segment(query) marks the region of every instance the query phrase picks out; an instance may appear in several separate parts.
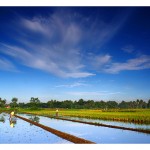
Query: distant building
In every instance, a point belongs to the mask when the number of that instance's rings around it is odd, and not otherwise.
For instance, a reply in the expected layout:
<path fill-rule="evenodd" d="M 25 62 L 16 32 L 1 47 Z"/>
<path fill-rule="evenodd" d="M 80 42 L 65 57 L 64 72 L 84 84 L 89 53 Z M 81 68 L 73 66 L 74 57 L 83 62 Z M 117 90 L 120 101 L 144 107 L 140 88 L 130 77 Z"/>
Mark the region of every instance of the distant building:
<path fill-rule="evenodd" d="M 8 105 L 4 108 L 8 108 L 6 109 L 10 108 L 10 105 Z"/>

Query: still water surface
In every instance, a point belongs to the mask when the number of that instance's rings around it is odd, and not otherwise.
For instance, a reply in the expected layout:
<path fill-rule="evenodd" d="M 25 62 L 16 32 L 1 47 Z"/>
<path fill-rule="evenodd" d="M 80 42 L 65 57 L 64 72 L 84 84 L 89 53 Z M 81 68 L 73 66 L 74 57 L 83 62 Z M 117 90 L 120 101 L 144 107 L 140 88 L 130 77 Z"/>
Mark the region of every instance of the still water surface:
<path fill-rule="evenodd" d="M 82 118 L 76 117 L 62 117 L 65 118 L 75 120 L 83 121 L 88 122 L 99 123 L 103 124 L 112 125 L 124 127 L 133 128 L 148 129 L 150 130 L 150 125 L 144 124 L 138 124 L 126 122 L 112 121 L 107 120 L 93 119 Z"/>
<path fill-rule="evenodd" d="M 41 116 L 36 116 L 23 114 L 19 114 L 19 115 L 29 119 L 29 118 L 34 120 L 34 118 L 38 117 L 38 119 L 35 119 L 35 121 L 37 120 L 42 124 L 53 128 L 70 134 L 92 141 L 99 144 L 122 144 L 142 144 L 146 143 L 149 144 L 150 142 L 150 134 L 141 133 L 133 131 L 122 130 L 120 129 L 116 129 L 105 127 L 96 126 L 73 122 L 60 120 L 56 119 L 53 119 Z M 126 127 L 129 127 L 127 124 L 126 125 Z M 115 123 L 114 125 L 116 125 Z"/>
<path fill-rule="evenodd" d="M 0 144 L 67 144 L 72 143 L 59 137 L 38 127 L 30 124 L 30 123 L 24 121 L 18 118 L 14 118 L 11 123 L 9 120 L 9 115 L 4 113 L 0 114 Z"/>

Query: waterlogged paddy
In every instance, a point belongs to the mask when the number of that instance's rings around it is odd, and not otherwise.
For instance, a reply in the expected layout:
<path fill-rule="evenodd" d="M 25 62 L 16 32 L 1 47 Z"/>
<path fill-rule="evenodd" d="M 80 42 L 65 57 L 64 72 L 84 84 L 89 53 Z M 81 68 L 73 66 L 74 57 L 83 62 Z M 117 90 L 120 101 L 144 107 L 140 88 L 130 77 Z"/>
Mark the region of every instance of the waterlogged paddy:
<path fill-rule="evenodd" d="M 24 121 L 18 118 L 13 119 L 14 124 L 9 121 L 9 115 L 4 113 L 0 114 L 0 144 L 67 144 L 72 143 L 59 137 L 38 127 L 30 124 L 30 123 Z"/>
<path fill-rule="evenodd" d="M 18 114 L 21 116 L 29 119 L 29 118 L 42 124 L 58 130 L 86 139 L 99 144 L 114 144 L 112 143 L 119 144 L 131 144 L 129 143 L 135 144 L 139 144 L 150 143 L 150 134 L 141 133 L 133 131 L 122 130 L 120 129 L 116 129 L 104 127 L 90 125 L 68 121 L 59 120 L 57 119 L 53 119 L 41 116 L 35 116 L 23 114 Z M 118 124 L 113 124 L 116 125 L 120 125 Z M 103 123 L 105 122 L 100 122 Z M 128 125 L 127 127 L 129 127 Z"/>
<path fill-rule="evenodd" d="M 124 127 L 133 128 L 148 129 L 150 130 L 150 125 L 142 124 L 138 124 L 125 122 L 111 121 L 106 120 L 92 119 L 83 118 L 75 117 L 62 117 L 68 119 L 83 121 L 88 122 L 90 122 L 97 123 L 111 125 L 119 126 Z"/>

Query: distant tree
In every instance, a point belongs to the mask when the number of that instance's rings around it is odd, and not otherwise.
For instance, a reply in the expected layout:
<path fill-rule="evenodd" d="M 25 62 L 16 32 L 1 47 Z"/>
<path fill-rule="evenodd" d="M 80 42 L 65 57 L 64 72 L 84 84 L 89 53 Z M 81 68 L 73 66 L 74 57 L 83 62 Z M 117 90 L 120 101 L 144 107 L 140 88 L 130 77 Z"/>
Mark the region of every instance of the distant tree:
<path fill-rule="evenodd" d="M 10 103 L 11 107 L 16 108 L 18 104 L 17 105 L 18 99 L 19 98 L 14 97 L 14 99 L 13 97 L 11 101 L 13 102 Z"/>
<path fill-rule="evenodd" d="M 147 104 L 147 108 L 150 108 L 150 99 L 149 99 Z"/>
<path fill-rule="evenodd" d="M 73 106 L 75 109 L 81 108 L 80 107 L 77 101 L 74 101 Z"/>
<path fill-rule="evenodd" d="M 108 101 L 107 103 L 107 107 L 110 108 L 117 108 L 118 107 L 118 103 L 115 101 Z"/>
<path fill-rule="evenodd" d="M 141 99 L 139 102 L 139 108 L 147 108 L 147 106 L 146 102 L 145 102 Z"/>
<path fill-rule="evenodd" d="M 47 103 L 41 102 L 39 105 L 39 107 L 44 108 L 48 108 L 48 107 Z"/>
<path fill-rule="evenodd" d="M 144 102 L 143 101 L 142 108 L 147 108 L 147 104 L 148 103 Z"/>
<path fill-rule="evenodd" d="M 24 103 L 18 103 L 18 107 L 22 108 L 26 108 L 26 104 Z"/>
<path fill-rule="evenodd" d="M 1 108 L 5 107 L 6 101 L 6 99 L 2 100 L 0 97 L 0 107 L 3 107 Z"/>
<path fill-rule="evenodd" d="M 78 104 L 82 106 L 84 105 L 84 100 L 83 99 L 79 99 Z"/>
<path fill-rule="evenodd" d="M 132 103 L 132 108 L 137 108 L 137 103 L 138 102 L 134 101 Z"/>
<path fill-rule="evenodd" d="M 31 109 L 38 109 L 40 102 L 41 101 L 37 98 L 31 97 L 30 101 L 30 105 Z"/>
<path fill-rule="evenodd" d="M 101 100 L 99 103 L 99 108 L 104 109 L 106 109 L 107 106 L 105 101 Z"/>
<path fill-rule="evenodd" d="M 47 102 L 48 109 L 49 108 L 54 108 L 53 101 L 54 100 L 51 100 Z"/>
<path fill-rule="evenodd" d="M 120 108 L 138 108 L 142 109 L 143 108 L 150 108 L 150 100 L 149 98 L 148 102 L 143 101 L 145 100 L 140 99 L 140 100 L 138 99 L 134 101 L 122 101 L 119 103 L 118 103 L 115 101 L 105 101 L 101 100 L 99 101 L 89 100 L 85 101 L 84 99 L 79 99 L 78 101 L 66 100 L 63 101 L 51 100 L 47 102 L 39 102 L 41 101 L 37 98 L 31 97 L 30 101 L 27 103 L 16 103 L 18 102 L 18 98 L 14 97 L 15 98 L 12 98 L 10 105 L 12 108 L 16 108 L 18 105 L 21 108 L 27 108 L 29 107 L 33 109 L 44 108 L 71 108 L 80 109 L 84 108 L 91 109 L 99 109 Z M 6 106 L 6 99 L 4 99 L 0 98 L 0 106 L 1 108 Z"/>
<path fill-rule="evenodd" d="M 137 108 L 139 108 L 140 100 L 138 99 L 136 100 Z"/>
<path fill-rule="evenodd" d="M 53 108 L 62 108 L 62 102 L 55 100 L 53 102 Z"/>
<path fill-rule="evenodd" d="M 98 101 L 94 102 L 94 108 L 100 108 L 100 103 L 101 102 Z"/>
<path fill-rule="evenodd" d="M 73 106 L 73 102 L 70 100 L 67 100 L 63 101 L 61 106 L 64 108 L 72 108 Z"/>
<path fill-rule="evenodd" d="M 126 104 L 126 108 L 133 108 L 134 106 L 133 107 L 133 102 L 131 101 L 127 102 L 125 102 Z"/>
<path fill-rule="evenodd" d="M 92 100 L 89 100 L 84 102 L 85 106 L 83 107 L 90 109 L 91 108 L 95 108 L 95 103 L 97 103 Z"/>

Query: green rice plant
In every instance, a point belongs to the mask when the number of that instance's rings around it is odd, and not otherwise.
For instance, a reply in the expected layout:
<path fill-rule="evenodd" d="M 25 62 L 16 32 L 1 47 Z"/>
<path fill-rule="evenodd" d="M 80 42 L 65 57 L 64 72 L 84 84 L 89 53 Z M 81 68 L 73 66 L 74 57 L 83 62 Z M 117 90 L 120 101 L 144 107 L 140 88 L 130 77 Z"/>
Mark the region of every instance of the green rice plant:
<path fill-rule="evenodd" d="M 113 111 L 113 109 L 106 111 L 101 110 L 83 109 L 59 109 L 59 116 L 70 117 L 88 118 L 93 119 L 111 120 L 116 121 L 120 121 L 129 122 L 150 124 L 150 109 L 121 109 L 123 110 L 117 109 L 119 110 L 115 109 Z M 37 110 L 21 109 L 20 112 L 29 113 L 46 116 L 55 116 L 55 109 L 43 109 Z"/>

